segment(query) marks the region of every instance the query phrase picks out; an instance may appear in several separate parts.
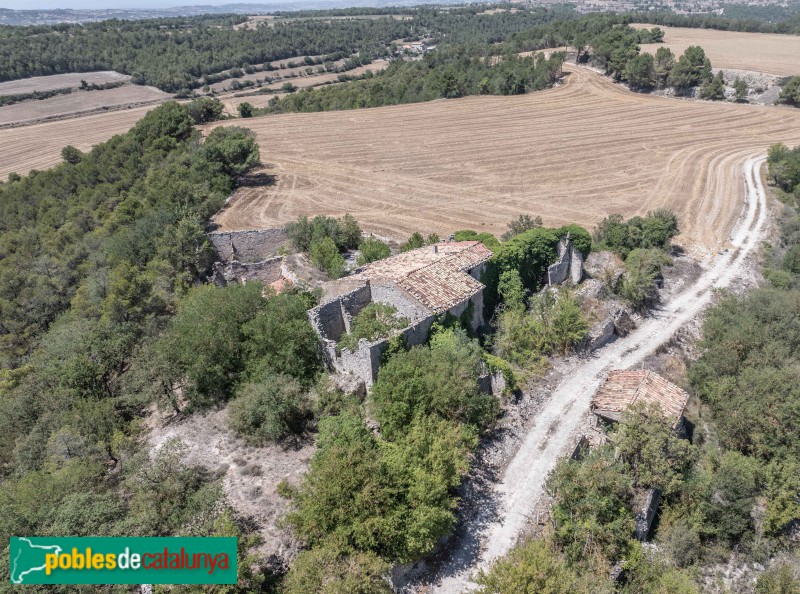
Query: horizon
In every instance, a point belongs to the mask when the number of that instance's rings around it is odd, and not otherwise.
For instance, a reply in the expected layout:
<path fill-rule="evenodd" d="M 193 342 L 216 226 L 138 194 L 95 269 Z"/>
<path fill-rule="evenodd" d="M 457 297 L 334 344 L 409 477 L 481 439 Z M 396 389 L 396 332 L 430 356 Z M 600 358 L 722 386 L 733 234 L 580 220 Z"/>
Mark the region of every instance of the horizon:
<path fill-rule="evenodd" d="M 57 0 L 53 1 L 45 0 L 6 0 L 1 8 L 16 10 L 113 10 L 150 9 L 164 9 L 187 6 L 218 6 L 228 4 L 251 4 L 255 5 L 284 4 L 296 0 L 286 0 L 279 2 L 272 0 L 235 2 L 235 0 L 133 0 L 129 2 L 110 2 L 91 0 Z M 331 0 L 319 0 L 320 4 L 329 3 L 335 3 Z"/>

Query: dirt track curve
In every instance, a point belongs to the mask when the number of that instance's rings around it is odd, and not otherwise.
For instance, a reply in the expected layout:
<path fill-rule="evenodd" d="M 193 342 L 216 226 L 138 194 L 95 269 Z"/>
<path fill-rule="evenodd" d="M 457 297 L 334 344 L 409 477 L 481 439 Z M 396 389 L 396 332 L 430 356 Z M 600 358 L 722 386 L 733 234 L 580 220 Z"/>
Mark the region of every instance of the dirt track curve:
<path fill-rule="evenodd" d="M 744 188 L 745 201 L 736 204 L 740 216 L 731 240 L 733 249 L 715 257 L 713 262 L 696 282 L 690 285 L 626 338 L 615 342 L 599 350 L 556 388 L 536 418 L 535 423 L 507 467 L 497 487 L 493 503 L 485 508 L 493 510 L 490 517 L 476 517 L 473 522 L 477 527 L 461 542 L 457 543 L 449 559 L 444 565 L 432 591 L 441 594 L 457 594 L 473 589 L 470 577 L 476 569 L 485 568 L 494 560 L 508 552 L 525 528 L 542 493 L 547 475 L 561 457 L 567 455 L 574 444 L 574 434 L 582 419 L 588 412 L 591 397 L 610 370 L 631 368 L 651 354 L 664 343 L 684 324 L 696 316 L 709 304 L 714 289 L 727 287 L 741 272 L 747 258 L 760 245 L 767 217 L 767 202 L 760 175 L 764 159 L 751 157 L 741 165 L 735 181 Z"/>
<path fill-rule="evenodd" d="M 800 143 L 800 109 L 670 99 L 634 93 L 591 70 L 566 66 L 571 71 L 564 86 L 516 97 L 476 97 L 353 111 L 271 116 L 249 120 L 246 125 L 256 132 L 268 174 L 274 176 L 274 185 L 241 188 L 215 220 L 225 230 L 278 226 L 301 215 L 353 213 L 369 232 L 401 238 L 416 230 L 444 235 L 463 227 L 502 233 L 507 222 L 521 212 L 540 214 L 547 225 L 575 222 L 591 227 L 609 213 L 642 214 L 659 206 L 671 207 L 679 215 L 683 232 L 678 241 L 700 258 L 711 255 L 727 242 L 743 193 L 735 170 L 750 154 L 763 153 L 774 142 Z"/>

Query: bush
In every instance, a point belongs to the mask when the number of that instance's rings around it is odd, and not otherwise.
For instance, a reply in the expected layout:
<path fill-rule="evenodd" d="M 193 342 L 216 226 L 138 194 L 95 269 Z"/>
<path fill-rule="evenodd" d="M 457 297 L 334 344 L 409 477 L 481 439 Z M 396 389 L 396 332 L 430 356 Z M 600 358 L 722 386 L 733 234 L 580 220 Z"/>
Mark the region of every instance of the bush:
<path fill-rule="evenodd" d="M 520 214 L 518 217 L 507 224 L 508 230 L 502 237 L 502 241 L 506 241 L 528 230 L 542 227 L 543 223 L 541 217 L 537 216 L 534 218 L 527 214 Z"/>
<path fill-rule="evenodd" d="M 544 363 L 544 357 L 554 353 L 566 353 L 585 338 L 589 329 L 588 323 L 572 293 L 561 290 L 557 298 L 548 292 L 532 297 L 528 311 L 518 307 L 509 308 L 499 314 L 497 331 L 494 337 L 493 346 L 495 354 L 529 371 L 540 371 Z"/>
<path fill-rule="evenodd" d="M 800 76 L 792 77 L 788 82 L 781 90 L 777 102 L 797 107 L 800 106 Z"/>
<path fill-rule="evenodd" d="M 263 445 L 280 440 L 292 434 L 298 434 L 303 431 L 309 410 L 308 402 L 298 382 L 289 376 L 273 375 L 264 375 L 256 382 L 249 382 L 241 385 L 229 406 L 229 424 L 233 430 L 255 445 Z"/>
<path fill-rule="evenodd" d="M 634 217 L 625 222 L 622 216 L 617 214 L 610 215 L 603 219 L 594 231 L 595 241 L 604 249 L 614 251 L 624 258 L 633 250 L 639 248 L 655 248 L 668 249 L 671 239 L 679 233 L 677 216 L 671 211 L 663 208 L 651 212 L 645 217 Z"/>
<path fill-rule="evenodd" d="M 311 593 L 326 594 L 392 594 L 390 575 L 391 566 L 371 552 L 350 551 L 337 545 L 331 539 L 310 550 L 302 551 L 291 565 L 283 583 L 283 593 L 288 594 L 307 594 Z"/>
<path fill-rule="evenodd" d="M 406 427 L 403 438 L 393 442 L 380 441 L 365 425 L 360 417 L 350 413 L 320 420 L 318 449 L 311 461 L 311 467 L 293 498 L 295 508 L 287 520 L 310 545 L 318 547 L 334 535 L 344 548 L 373 553 L 390 562 L 408 562 L 432 550 L 440 538 L 450 531 L 455 521 L 453 491 L 468 468 L 468 454 L 477 442 L 473 433 L 454 423 L 423 416 Z"/>
<path fill-rule="evenodd" d="M 601 594 L 614 592 L 610 581 L 597 576 L 581 577 L 570 566 L 552 544 L 543 539 L 534 539 L 516 547 L 507 555 L 495 563 L 488 572 L 481 571 L 476 581 L 480 588 L 476 591 L 480 594 Z"/>
<path fill-rule="evenodd" d="M 407 327 L 409 322 L 406 318 L 398 318 L 396 308 L 391 305 L 374 302 L 364 307 L 352 320 L 350 333 L 342 335 L 336 349 L 347 348 L 354 352 L 358 347 L 359 340 L 363 338 L 369 342 L 373 342 L 380 338 L 386 338 L 390 336 L 397 330 Z"/>
<path fill-rule="evenodd" d="M 634 308 L 642 308 L 650 306 L 656 302 L 658 295 L 656 280 L 661 273 L 661 267 L 671 262 L 669 256 L 660 249 L 641 249 L 637 248 L 630 252 L 625 263 L 625 271 L 619 291 L 620 295 L 629 301 Z"/>
<path fill-rule="evenodd" d="M 362 240 L 359 246 L 360 254 L 357 261 L 358 265 L 362 265 L 390 257 L 391 253 L 389 246 L 385 243 L 375 238 L 370 237 Z"/>
<path fill-rule="evenodd" d="M 333 240 L 329 237 L 326 237 L 320 241 L 313 242 L 310 247 L 310 258 L 313 264 L 321 270 L 327 273 L 330 278 L 335 279 L 342 277 L 345 273 L 345 260 L 340 254 Z"/>
<path fill-rule="evenodd" d="M 613 451 L 607 447 L 592 452 L 581 461 L 562 459 L 548 478 L 546 483 L 548 492 L 554 496 L 553 515 L 555 526 L 555 539 L 572 563 L 595 555 L 599 555 L 613 563 L 624 555 L 635 524 L 630 508 L 632 500 L 631 482 L 624 472 L 622 465 L 614 461 Z"/>
<path fill-rule="evenodd" d="M 411 350 L 394 355 L 380 370 L 372 391 L 372 398 L 382 434 L 389 439 L 394 439 L 404 434 L 414 419 L 430 415 L 467 424 L 477 429 L 482 429 L 495 419 L 498 411 L 498 403 L 493 397 L 479 392 L 477 381 L 482 368 L 481 350 L 477 343 L 469 339 L 461 330 L 449 330 L 437 334 L 432 338 L 429 346 L 415 346 Z"/>

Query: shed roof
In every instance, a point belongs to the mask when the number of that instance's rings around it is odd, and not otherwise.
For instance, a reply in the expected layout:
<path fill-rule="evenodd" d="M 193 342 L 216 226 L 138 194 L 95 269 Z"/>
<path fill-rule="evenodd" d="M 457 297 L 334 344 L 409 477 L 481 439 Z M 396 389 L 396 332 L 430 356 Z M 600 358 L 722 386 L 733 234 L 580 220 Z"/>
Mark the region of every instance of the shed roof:
<path fill-rule="evenodd" d="M 609 373 L 606 379 L 597 391 L 591 401 L 591 411 L 598 415 L 613 420 L 618 420 L 623 412 L 636 402 L 641 402 L 657 404 L 661 409 L 666 418 L 672 421 L 673 426 L 677 425 L 682 416 L 689 397 L 688 393 L 652 371 L 646 370 L 625 371 L 621 370 L 614 370 Z"/>

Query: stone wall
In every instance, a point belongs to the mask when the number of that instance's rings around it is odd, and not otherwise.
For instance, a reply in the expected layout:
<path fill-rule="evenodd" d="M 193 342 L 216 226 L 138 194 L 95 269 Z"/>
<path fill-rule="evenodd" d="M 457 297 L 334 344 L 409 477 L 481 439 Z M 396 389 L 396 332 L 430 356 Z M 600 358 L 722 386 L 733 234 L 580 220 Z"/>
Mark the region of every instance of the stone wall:
<path fill-rule="evenodd" d="M 636 538 L 640 541 L 645 541 L 648 536 L 660 502 L 661 496 L 661 491 L 657 489 L 650 489 L 647 493 L 644 503 L 637 514 L 635 534 Z"/>
<path fill-rule="evenodd" d="M 278 251 L 287 239 L 284 228 L 267 229 L 227 232 L 212 232 L 207 235 L 214 247 L 220 261 L 225 262 L 236 260 L 245 263 L 254 263 L 263 261 L 277 255 Z"/>
<path fill-rule="evenodd" d="M 579 283 L 583 276 L 583 257 L 581 253 L 574 249 L 571 239 L 567 236 L 559 241 L 557 245 L 557 253 L 558 257 L 557 261 L 548 267 L 547 279 L 548 285 L 558 285 L 563 283 L 568 279 L 575 284 Z"/>
<path fill-rule="evenodd" d="M 224 286 L 232 282 L 237 282 L 244 283 L 248 281 L 254 280 L 269 284 L 282 279 L 282 270 L 283 256 L 277 256 L 264 261 L 252 263 L 243 263 L 235 260 L 227 262 L 216 262 L 214 266 L 212 278 L 215 284 L 219 286 Z"/>

